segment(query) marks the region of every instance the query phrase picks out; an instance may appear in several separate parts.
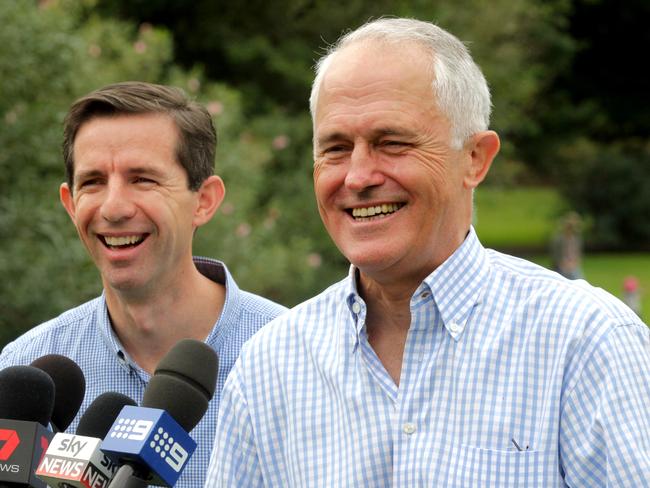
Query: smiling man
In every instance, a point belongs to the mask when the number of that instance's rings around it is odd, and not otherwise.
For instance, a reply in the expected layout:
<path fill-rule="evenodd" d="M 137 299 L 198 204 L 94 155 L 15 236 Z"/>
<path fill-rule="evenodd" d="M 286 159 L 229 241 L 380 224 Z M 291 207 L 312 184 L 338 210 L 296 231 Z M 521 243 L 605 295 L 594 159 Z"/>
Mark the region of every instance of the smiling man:
<path fill-rule="evenodd" d="M 381 19 L 345 35 L 318 64 L 311 99 L 314 134 L 314 181 L 317 206 L 327 231 L 351 265 L 349 276 L 271 323 L 246 344 L 224 387 L 216 439 L 206 487 L 471 487 L 648 486 L 650 467 L 650 330 L 623 303 L 582 281 L 571 281 L 531 263 L 483 248 L 471 224 L 473 191 L 483 181 L 499 148 L 499 136 L 488 128 L 491 102 L 487 83 L 462 42 L 433 24 L 408 19 Z"/>
<path fill-rule="evenodd" d="M 74 360 L 85 374 L 87 387 L 85 398 L 76 420 L 68 428 L 73 432 L 86 407 L 100 394 L 108 390 L 124 393 L 140 404 L 146 386 L 159 360 L 182 338 L 202 340 L 214 348 L 220 358 L 216 393 L 204 418 L 191 433 L 199 445 L 175 487 L 195 488 L 203 483 L 213 441 L 220 390 L 244 342 L 263 325 L 284 311 L 284 307 L 239 289 L 224 263 L 212 259 L 192 257 L 192 242 L 195 231 L 211 220 L 225 196 L 224 183 L 214 172 L 216 134 L 209 113 L 202 106 L 187 99 L 179 89 L 137 82 L 126 82 L 102 88 L 74 102 L 65 120 L 63 148 L 67 179 L 60 187 L 60 198 L 102 279 L 103 295 L 29 331 L 5 348 L 0 356 L 0 369 L 13 364 L 27 364 L 46 354 L 62 354 Z"/>

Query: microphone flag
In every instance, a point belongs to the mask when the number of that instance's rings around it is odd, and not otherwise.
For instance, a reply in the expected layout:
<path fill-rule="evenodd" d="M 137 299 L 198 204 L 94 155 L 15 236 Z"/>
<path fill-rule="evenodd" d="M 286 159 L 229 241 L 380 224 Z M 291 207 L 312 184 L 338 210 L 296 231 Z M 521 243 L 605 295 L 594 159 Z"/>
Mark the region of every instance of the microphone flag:
<path fill-rule="evenodd" d="M 73 434 L 57 433 L 52 440 L 49 447 L 36 472 L 36 476 L 51 486 L 57 486 L 65 482 L 67 486 L 79 488 L 103 488 L 107 487 L 118 466 L 103 454 L 100 450 L 101 439 Z"/>
<path fill-rule="evenodd" d="M 148 467 L 152 475 L 146 482 L 153 485 L 173 486 L 179 477 L 185 465 L 196 448 L 196 443 L 182 427 L 164 410 L 154 408 L 125 406 L 118 416 L 101 446 L 101 450 L 116 463 L 122 464 L 125 459 Z"/>
<path fill-rule="evenodd" d="M 27 486 L 35 488 L 48 488 L 46 484 L 35 476 L 35 471 L 47 449 L 54 434 L 38 422 L 4 419 L 0 419 L 0 482 L 12 483 L 18 486 Z"/>

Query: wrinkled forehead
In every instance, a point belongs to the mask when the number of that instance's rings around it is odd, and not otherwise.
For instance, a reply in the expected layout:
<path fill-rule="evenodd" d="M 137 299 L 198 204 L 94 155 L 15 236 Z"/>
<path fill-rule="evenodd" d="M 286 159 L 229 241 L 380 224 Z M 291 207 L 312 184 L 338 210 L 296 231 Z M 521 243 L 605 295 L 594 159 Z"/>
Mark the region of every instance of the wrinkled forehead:
<path fill-rule="evenodd" d="M 314 117 L 315 128 L 326 113 L 330 112 L 333 104 L 339 105 L 365 105 L 372 102 L 391 101 L 398 103 L 414 97 L 420 105 L 429 105 L 433 102 L 432 79 L 429 67 L 430 63 L 425 51 L 420 45 L 412 42 L 401 45 L 373 40 L 366 40 L 352 44 L 335 53 L 322 77 L 316 102 Z"/>
<path fill-rule="evenodd" d="M 317 119 L 319 110 L 330 98 L 331 92 L 349 91 L 352 97 L 356 91 L 360 94 L 382 85 L 389 89 L 391 85 L 399 89 L 403 87 L 425 86 L 430 87 L 433 80 L 430 55 L 422 45 L 414 41 L 397 42 L 381 39 L 364 39 L 343 47 L 332 55 L 322 73 L 315 109 L 315 119 Z"/>

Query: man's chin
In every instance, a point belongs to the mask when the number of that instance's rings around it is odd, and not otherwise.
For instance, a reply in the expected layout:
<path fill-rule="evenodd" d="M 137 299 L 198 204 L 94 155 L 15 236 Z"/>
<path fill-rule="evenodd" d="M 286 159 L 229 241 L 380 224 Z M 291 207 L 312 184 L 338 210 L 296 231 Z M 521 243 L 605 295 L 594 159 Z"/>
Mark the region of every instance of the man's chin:
<path fill-rule="evenodd" d="M 145 287 L 145 283 L 142 275 L 138 275 L 134 273 L 123 274 L 115 273 L 103 274 L 102 277 L 104 288 L 112 290 L 118 293 L 136 293 L 142 291 Z"/>

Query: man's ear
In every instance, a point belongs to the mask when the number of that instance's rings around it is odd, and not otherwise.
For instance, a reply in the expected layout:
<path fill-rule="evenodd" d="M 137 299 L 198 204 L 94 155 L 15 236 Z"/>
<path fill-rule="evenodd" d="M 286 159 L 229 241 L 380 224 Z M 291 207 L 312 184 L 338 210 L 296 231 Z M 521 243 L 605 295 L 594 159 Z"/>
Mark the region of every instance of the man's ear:
<path fill-rule="evenodd" d="M 59 190 L 59 194 L 60 200 L 63 206 L 72 220 L 75 223 L 75 213 L 76 211 L 72 193 L 67 183 L 61 183 Z"/>
<path fill-rule="evenodd" d="M 487 174 L 494 158 L 498 152 L 500 147 L 500 141 L 498 136 L 495 131 L 488 130 L 474 134 L 469 142 L 469 156 L 471 159 L 469 169 L 465 176 L 464 181 L 465 186 L 469 189 L 474 189 L 483 181 Z"/>
<path fill-rule="evenodd" d="M 210 221 L 214 214 L 220 206 L 225 196 L 225 186 L 222 180 L 219 176 L 213 175 L 204 180 L 197 192 L 198 194 L 198 200 L 193 219 L 193 223 L 195 227 L 199 227 Z"/>

